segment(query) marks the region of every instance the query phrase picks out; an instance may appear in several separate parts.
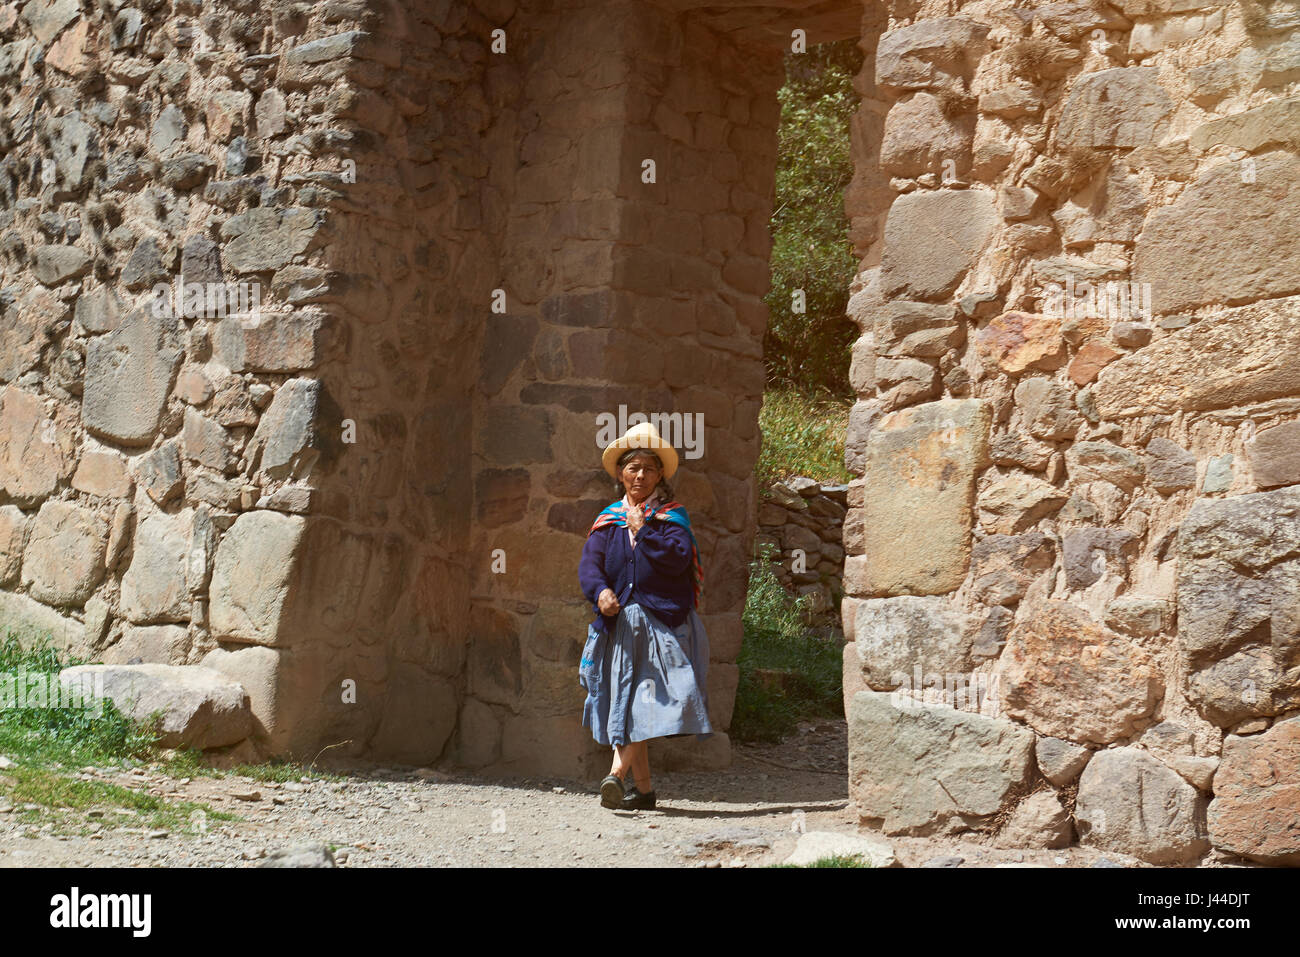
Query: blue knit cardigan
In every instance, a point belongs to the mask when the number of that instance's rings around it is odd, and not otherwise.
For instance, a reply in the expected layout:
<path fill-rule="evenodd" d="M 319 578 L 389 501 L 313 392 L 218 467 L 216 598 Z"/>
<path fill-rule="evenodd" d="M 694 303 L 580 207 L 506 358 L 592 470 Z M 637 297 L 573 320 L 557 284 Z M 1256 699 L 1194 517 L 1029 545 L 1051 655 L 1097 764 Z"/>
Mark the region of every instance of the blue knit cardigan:
<path fill-rule="evenodd" d="M 591 624 L 599 631 L 607 631 L 616 623 L 617 617 L 600 614 L 596 599 L 605 588 L 613 588 L 621 606 L 634 603 L 642 605 L 670 628 L 676 628 L 686 620 L 695 600 L 691 576 L 692 546 L 690 531 L 675 522 L 649 518 L 637 534 L 635 547 L 629 542 L 627 526 L 612 524 L 593 530 L 586 540 L 579 567 L 579 578 L 583 592 L 592 605 L 596 618 Z"/>

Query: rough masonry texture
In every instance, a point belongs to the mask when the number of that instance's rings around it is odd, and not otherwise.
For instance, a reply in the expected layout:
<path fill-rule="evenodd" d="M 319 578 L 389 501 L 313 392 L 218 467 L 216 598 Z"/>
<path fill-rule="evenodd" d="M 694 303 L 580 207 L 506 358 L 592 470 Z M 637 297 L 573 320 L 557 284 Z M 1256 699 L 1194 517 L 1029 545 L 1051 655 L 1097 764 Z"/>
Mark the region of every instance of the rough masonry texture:
<path fill-rule="evenodd" d="M 1296 91 L 1300 75 L 1300 33 L 1293 14 L 1214 0 L 1088 0 L 1057 4 L 891 3 L 866 7 L 853 185 L 845 195 L 861 263 L 848 310 L 862 331 L 851 360 L 858 400 L 850 417 L 845 465 L 862 477 L 849 485 L 844 572 L 845 688 L 851 755 L 850 790 L 865 823 L 906 834 L 998 828 L 961 794 L 972 782 L 996 783 L 1003 843 L 1080 841 L 1161 864 L 1194 861 L 1212 849 L 1265 863 L 1295 864 L 1300 815 L 1294 787 L 1294 726 L 1300 711 L 1300 531 L 1300 338 L 1300 230 L 1297 223 Z M 1037 761 L 1022 779 L 974 737 L 955 749 L 954 713 L 1033 734 Z M 881 748 L 924 756 L 924 770 Z M 952 408 L 981 409 L 959 422 Z"/>
<path fill-rule="evenodd" d="M 703 428 L 672 485 L 690 511 L 708 579 L 701 610 L 711 638 L 710 697 L 717 736 L 705 746 L 660 741 L 659 762 L 725 766 L 747 575 L 759 510 L 755 482 L 779 90 L 790 29 L 805 28 L 812 43 L 858 36 L 864 10 L 854 2 L 695 11 L 696 3 L 333 0 L 327 4 L 169 1 L 134 6 L 27 0 L 0 10 L 0 613 L 25 639 L 45 633 L 90 661 L 203 667 L 236 680 L 249 695 L 255 753 L 314 756 L 322 750 L 421 764 L 440 759 L 519 773 L 588 776 L 607 758 L 579 725 L 582 692 L 574 671 L 589 613 L 575 574 L 586 530 L 615 489 L 599 465 L 598 414 L 698 414 Z M 838 526 L 846 505 L 844 488 L 814 499 L 812 567 L 802 584 L 829 610 L 842 563 Z"/>
<path fill-rule="evenodd" d="M 313 755 L 326 747 L 385 760 L 588 777 L 606 760 L 581 726 L 575 665 L 588 612 L 575 572 L 586 528 L 614 491 L 598 463 L 597 414 L 701 414 L 703 455 L 686 457 L 673 489 L 690 510 L 707 575 L 702 612 L 712 640 L 712 742 L 659 742 L 656 761 L 725 766 L 748 563 L 758 528 L 784 552 L 802 549 L 819 586 L 842 557 L 852 795 L 866 821 L 897 834 L 1005 829 L 1000 840 L 1083 841 L 1159 863 L 1190 861 L 1211 847 L 1266 863 L 1296 862 L 1295 722 L 1300 706 L 1296 490 L 1300 485 L 1300 159 L 1296 156 L 1300 47 L 1293 14 L 1213 0 L 700 3 L 518 0 L 100 5 L 28 0 L 0 9 L 0 619 L 109 665 L 204 666 L 247 692 L 255 753 Z M 860 260 L 848 312 L 860 328 L 849 376 L 858 394 L 845 437 L 850 486 L 760 506 L 755 485 L 779 87 L 795 29 L 815 43 L 855 36 L 864 52 L 845 213 Z"/>

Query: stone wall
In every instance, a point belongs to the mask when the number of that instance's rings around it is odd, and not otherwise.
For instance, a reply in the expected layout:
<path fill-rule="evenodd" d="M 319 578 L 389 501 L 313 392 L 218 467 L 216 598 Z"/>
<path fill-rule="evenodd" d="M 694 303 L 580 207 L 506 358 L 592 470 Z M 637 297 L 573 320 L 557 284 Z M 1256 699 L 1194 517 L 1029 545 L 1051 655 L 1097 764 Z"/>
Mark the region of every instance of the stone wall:
<path fill-rule="evenodd" d="M 1300 570 L 1300 376 L 1295 359 L 1300 333 L 1300 159 L 1295 156 L 1300 65 L 1296 16 L 1215 0 L 1069 0 L 1045 5 L 886 3 L 889 21 L 864 63 L 853 213 L 863 262 L 849 310 L 863 332 L 854 349 L 852 380 L 860 396 L 849 427 L 847 463 L 856 474 L 844 527 L 850 787 L 864 820 L 896 835 L 980 830 L 1054 846 L 1076 839 L 1160 864 L 1193 859 L 1211 849 L 1271 863 L 1300 863 L 1294 778 L 1300 759 L 1300 634 L 1295 609 Z"/>
<path fill-rule="evenodd" d="M 0 617 L 26 634 L 46 633 L 88 659 L 211 666 L 239 680 L 250 693 L 260 754 L 354 754 L 414 763 L 443 759 L 522 773 L 591 775 L 607 757 L 581 726 L 575 666 L 590 612 L 575 574 L 587 528 L 615 491 L 599 464 L 601 416 L 676 414 L 698 420 L 700 440 L 672 484 L 691 513 L 707 576 L 701 610 L 711 638 L 710 698 L 718 734 L 705 748 L 664 741 L 660 763 L 724 765 L 757 500 L 754 479 L 781 57 L 795 11 L 770 6 L 738 23 L 735 10 L 695 10 L 693 3 L 336 0 L 322 4 L 149 0 L 137 7 L 30 0 L 0 10 Z M 807 14 L 811 43 L 856 33 L 856 3 Z M 160 283 L 198 296 L 157 310 Z"/>
<path fill-rule="evenodd" d="M 666 741 L 656 761 L 725 765 L 748 560 L 759 516 L 754 479 L 781 58 L 796 27 L 814 43 L 857 33 L 866 54 L 845 209 L 862 262 L 849 310 L 864 332 L 853 351 L 848 487 L 843 532 L 852 793 L 865 820 L 894 833 L 997 829 L 1004 839 L 1081 840 L 1166 863 L 1214 848 L 1271 862 L 1295 862 L 1296 622 L 1300 276 L 1294 131 L 1300 69 L 1293 13 L 1214 0 L 1069 0 L 1022 9 L 1004 1 L 746 4 L 339 0 L 318 5 L 150 0 L 135 7 L 29 0 L 0 9 L 0 618 L 92 658 L 210 665 L 238 679 L 250 694 L 261 753 L 343 753 L 560 775 L 591 775 L 606 758 L 579 726 L 574 662 L 588 613 L 575 576 L 586 528 L 614 491 L 599 464 L 600 413 L 699 416 L 703 443 L 673 480 L 702 545 L 716 738 L 704 748 Z M 155 287 L 182 282 L 201 294 L 170 315 L 155 310 Z M 961 683 L 966 709 L 938 704 Z"/>
<path fill-rule="evenodd" d="M 4 383 L 0 444 L 8 451 L 3 474 L 6 620 L 65 636 L 75 653 L 111 662 L 201 663 L 238 677 L 252 696 L 260 743 L 268 752 L 316 753 L 327 745 L 410 761 L 435 758 L 453 733 L 468 624 L 471 417 L 469 408 L 482 325 L 474 316 L 497 278 L 505 219 L 483 146 L 491 123 L 513 123 L 513 112 L 492 109 L 510 94 L 510 66 L 487 61 L 481 37 L 489 25 L 473 8 L 339 2 L 317 6 L 228 3 L 216 11 L 188 1 L 117 10 L 32 0 L 3 22 L 4 140 Z M 153 290 L 161 283 L 200 293 L 160 316 Z M 236 296 L 250 291 L 258 308 L 239 310 Z"/>
<path fill-rule="evenodd" d="M 848 486 L 825 484 L 804 476 L 792 476 L 762 489 L 757 518 L 759 532 L 755 540 L 756 555 L 765 543 L 774 547 L 772 569 L 784 588 L 794 598 L 810 596 L 808 623 L 818 626 L 826 624 L 839 633 L 839 602 L 843 595 L 842 574 L 844 559 L 842 528 L 846 510 Z"/>

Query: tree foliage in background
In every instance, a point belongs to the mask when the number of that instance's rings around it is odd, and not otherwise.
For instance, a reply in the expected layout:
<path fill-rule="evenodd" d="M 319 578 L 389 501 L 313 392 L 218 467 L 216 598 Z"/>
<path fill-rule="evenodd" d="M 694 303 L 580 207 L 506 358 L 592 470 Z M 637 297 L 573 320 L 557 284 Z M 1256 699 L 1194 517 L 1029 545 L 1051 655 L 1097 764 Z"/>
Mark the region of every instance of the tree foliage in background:
<path fill-rule="evenodd" d="M 855 38 L 813 46 L 806 53 L 786 55 L 786 83 L 778 94 L 783 109 L 779 131 L 771 262 L 772 286 L 766 298 L 771 315 L 763 349 L 769 380 L 811 393 L 824 390 L 839 398 L 854 396 L 847 376 L 852 346 L 859 330 L 845 314 L 849 286 L 858 262 L 850 244 L 842 193 L 852 177 L 849 123 L 859 101 L 852 82 L 864 58 Z M 801 288 L 806 296 L 806 313 L 793 313 L 792 291 Z"/>

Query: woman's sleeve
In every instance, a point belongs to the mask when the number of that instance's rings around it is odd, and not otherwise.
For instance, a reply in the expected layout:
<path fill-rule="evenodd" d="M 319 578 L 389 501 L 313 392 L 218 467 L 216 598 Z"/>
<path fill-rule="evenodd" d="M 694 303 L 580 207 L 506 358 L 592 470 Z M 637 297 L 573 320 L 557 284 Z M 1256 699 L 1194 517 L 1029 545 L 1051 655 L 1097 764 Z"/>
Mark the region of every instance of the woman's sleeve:
<path fill-rule="evenodd" d="M 591 533 L 586 540 L 579 568 L 579 578 L 583 593 L 593 605 L 597 604 L 598 597 L 605 588 L 610 587 L 605 577 L 605 555 L 607 539 L 607 528 L 612 526 L 605 526 Z"/>
<path fill-rule="evenodd" d="M 656 520 L 647 523 L 637 535 L 636 549 L 658 570 L 671 575 L 685 574 L 691 563 L 692 555 L 690 536 L 686 529 L 677 523 L 665 520 Z"/>

